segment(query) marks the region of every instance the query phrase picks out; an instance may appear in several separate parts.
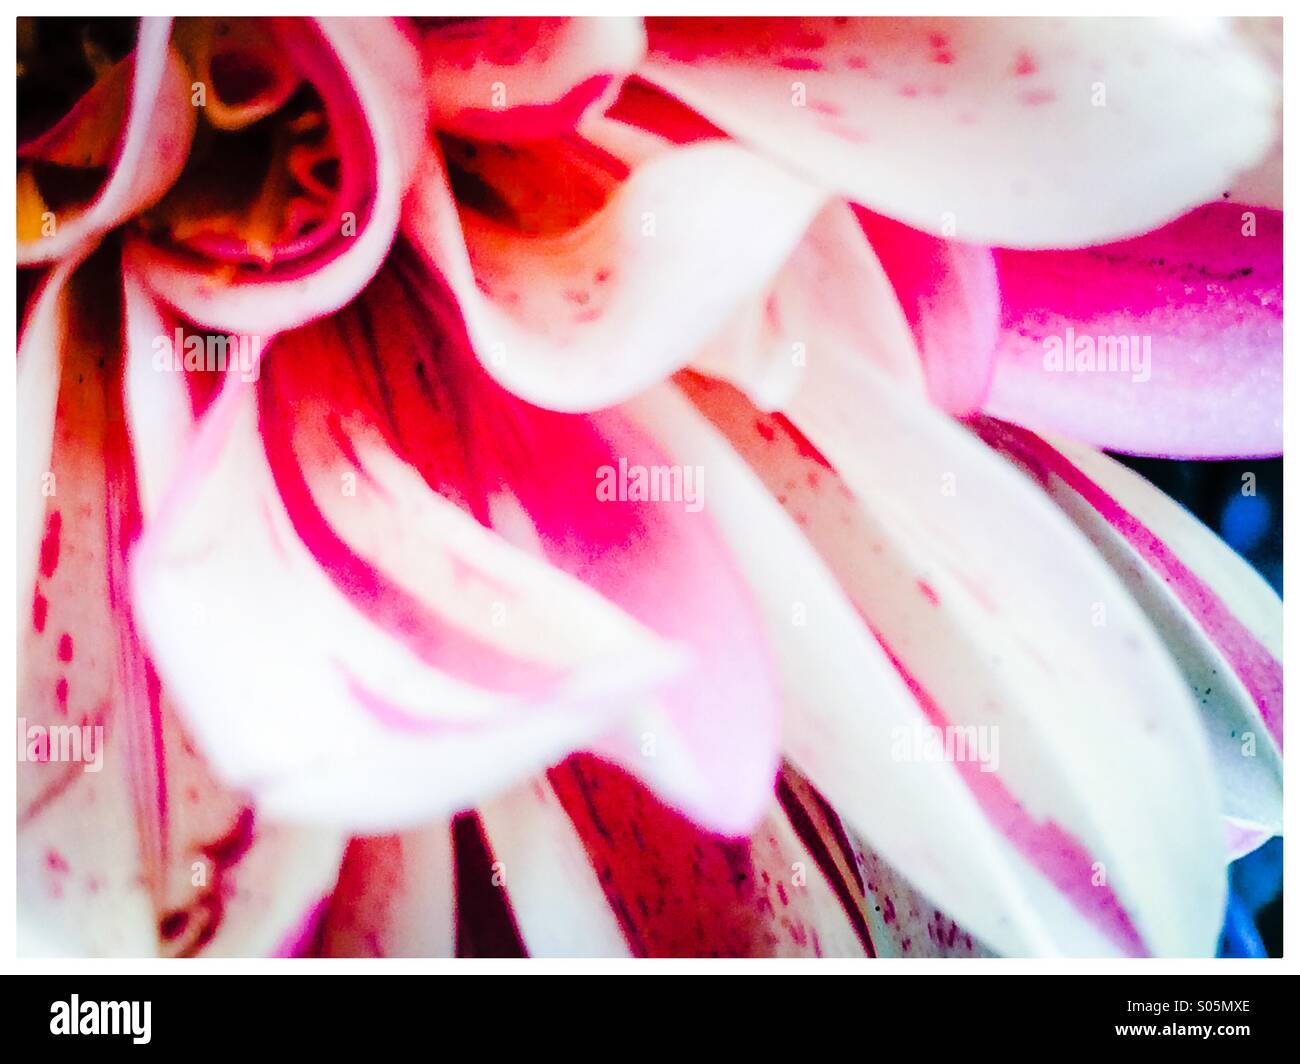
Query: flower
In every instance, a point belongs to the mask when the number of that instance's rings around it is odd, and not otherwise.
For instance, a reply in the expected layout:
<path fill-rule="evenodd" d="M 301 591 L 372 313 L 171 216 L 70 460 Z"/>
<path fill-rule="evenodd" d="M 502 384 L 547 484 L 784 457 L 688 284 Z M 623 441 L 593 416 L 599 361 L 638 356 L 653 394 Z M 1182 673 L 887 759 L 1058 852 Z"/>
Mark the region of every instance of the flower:
<path fill-rule="evenodd" d="M 20 481 L 19 891 L 25 948 L 33 952 L 436 955 L 521 948 L 539 954 L 1196 954 L 1213 952 L 1225 904 L 1227 862 L 1280 832 L 1281 666 L 1278 599 L 1231 549 L 1103 450 L 1193 458 L 1280 454 L 1281 263 L 1276 26 L 1092 20 L 148 19 L 19 25 Z"/>

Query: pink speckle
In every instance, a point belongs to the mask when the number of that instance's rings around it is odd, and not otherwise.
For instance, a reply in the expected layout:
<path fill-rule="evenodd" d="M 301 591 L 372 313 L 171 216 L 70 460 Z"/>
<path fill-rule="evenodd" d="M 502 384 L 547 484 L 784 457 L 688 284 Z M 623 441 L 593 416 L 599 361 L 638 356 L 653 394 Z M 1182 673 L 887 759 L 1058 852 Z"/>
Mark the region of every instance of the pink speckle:
<path fill-rule="evenodd" d="M 788 70 L 799 71 L 819 71 L 823 69 L 823 65 L 819 61 L 806 57 L 796 57 L 785 57 L 778 61 L 778 66 Z"/>
<path fill-rule="evenodd" d="M 1037 89 L 1024 92 L 1020 94 L 1019 98 L 1021 102 L 1028 106 L 1041 106 L 1055 101 L 1057 97 L 1054 91 L 1046 89 Z"/>
<path fill-rule="evenodd" d="M 923 580 L 917 580 L 917 587 L 925 598 L 933 605 L 938 606 L 940 603 L 940 597 L 934 588 L 927 582 Z"/>
<path fill-rule="evenodd" d="M 69 633 L 63 633 L 59 639 L 57 652 L 59 660 L 66 663 L 72 661 L 73 657 L 73 641 Z"/>
<path fill-rule="evenodd" d="M 47 578 L 53 576 L 59 562 L 61 525 L 61 515 L 60 511 L 54 511 L 48 517 L 46 531 L 40 547 L 39 563 L 42 575 Z"/>
<path fill-rule="evenodd" d="M 56 685 L 56 698 L 60 713 L 66 715 L 68 711 L 68 699 L 69 695 L 68 682 L 67 677 L 60 677 Z"/>
<path fill-rule="evenodd" d="M 46 859 L 47 867 L 52 871 L 59 874 L 65 874 L 69 872 L 70 868 L 67 862 L 58 851 L 52 849 L 47 852 Z"/>
<path fill-rule="evenodd" d="M 1013 68 L 1013 72 L 1015 76 L 1022 77 L 1030 76 L 1038 72 L 1038 66 L 1032 54 L 1026 51 L 1022 51 L 1017 54 Z"/>
<path fill-rule="evenodd" d="M 33 627 L 37 633 L 43 632 L 46 622 L 48 607 L 48 602 L 44 596 L 38 591 L 34 595 L 32 610 Z"/>

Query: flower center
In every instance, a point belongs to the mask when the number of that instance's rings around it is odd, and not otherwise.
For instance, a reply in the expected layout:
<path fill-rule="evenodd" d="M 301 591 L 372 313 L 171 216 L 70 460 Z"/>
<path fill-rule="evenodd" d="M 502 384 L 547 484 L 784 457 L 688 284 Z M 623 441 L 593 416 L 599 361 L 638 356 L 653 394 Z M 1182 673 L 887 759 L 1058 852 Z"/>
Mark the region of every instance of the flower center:
<path fill-rule="evenodd" d="M 325 100 L 316 86 L 342 80 L 334 70 L 329 78 L 310 78 L 303 65 L 308 52 L 321 46 L 304 26 L 272 19 L 189 18 L 178 21 L 174 41 L 195 76 L 193 100 L 200 116 L 187 166 L 171 191 L 141 221 L 155 241 L 239 267 L 265 268 L 310 254 L 336 233 L 346 211 L 357 206 L 360 165 L 340 150 L 340 111 L 357 109 L 349 91 Z"/>

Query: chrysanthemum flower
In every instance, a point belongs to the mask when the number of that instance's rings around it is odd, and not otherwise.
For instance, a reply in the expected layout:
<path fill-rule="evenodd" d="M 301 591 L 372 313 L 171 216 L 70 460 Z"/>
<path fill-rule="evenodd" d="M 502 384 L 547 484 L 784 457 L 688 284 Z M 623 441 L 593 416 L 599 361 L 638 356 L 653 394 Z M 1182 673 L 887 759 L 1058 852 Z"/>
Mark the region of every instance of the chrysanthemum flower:
<path fill-rule="evenodd" d="M 19 29 L 20 496 L 19 889 L 24 948 L 75 954 L 447 955 L 456 952 L 619 955 L 1212 954 L 1222 921 L 1228 863 L 1281 830 L 1280 604 L 1266 583 L 1196 520 L 1104 451 L 1201 459 L 1281 453 L 1281 245 L 1276 28 L 1272 24 L 1057 20 L 220 20 L 22 20 Z"/>

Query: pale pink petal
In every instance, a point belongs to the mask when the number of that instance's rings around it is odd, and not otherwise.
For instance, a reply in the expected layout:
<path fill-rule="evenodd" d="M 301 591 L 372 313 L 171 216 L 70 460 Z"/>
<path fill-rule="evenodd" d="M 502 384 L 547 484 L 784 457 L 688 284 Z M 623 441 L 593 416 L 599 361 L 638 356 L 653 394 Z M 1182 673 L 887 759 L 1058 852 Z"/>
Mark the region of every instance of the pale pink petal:
<path fill-rule="evenodd" d="M 1067 444 L 1052 445 L 1022 430 L 985 420 L 979 428 L 983 436 L 1034 476 L 1105 556 L 1158 628 L 1194 693 L 1212 749 L 1224 815 L 1267 836 L 1282 831 L 1282 725 L 1281 602 L 1264 580 L 1206 527 L 1139 476 L 1098 452 Z"/>
<path fill-rule="evenodd" d="M 1222 193 L 1234 175 L 1264 155 L 1273 135 L 1277 85 L 1267 66 L 1228 26 L 1169 19 L 835 19 L 649 20 L 650 55 L 638 73 L 684 100 L 727 132 L 797 168 L 836 192 L 925 231 L 980 243 L 1024 247 L 1081 246 L 1145 230 Z"/>
<path fill-rule="evenodd" d="M 1282 109 L 1280 98 L 1276 109 L 1275 132 L 1272 147 L 1264 157 L 1234 179 L 1226 197 L 1233 202 L 1281 211 L 1283 207 L 1283 156 Z M 1280 81 L 1282 74 L 1283 39 L 1281 18 L 1264 18 L 1247 17 L 1236 19 L 1234 25 L 1241 37 L 1262 56 L 1275 78 Z"/>
<path fill-rule="evenodd" d="M 547 138 L 573 129 L 588 109 L 599 108 L 617 94 L 621 81 L 645 55 L 645 33 L 639 18 L 604 17 L 600 18 L 499 18 L 465 19 L 427 28 L 423 35 L 423 53 L 435 126 L 450 133 L 490 140 L 514 141 Z"/>
<path fill-rule="evenodd" d="M 374 275 L 390 249 L 397 228 L 402 199 L 424 141 L 426 118 L 417 50 L 400 29 L 384 18 L 319 19 L 319 35 L 294 22 L 280 30 L 303 76 L 321 93 L 328 119 L 345 153 L 348 174 L 357 169 L 355 193 L 337 219 L 324 221 L 309 234 L 311 249 L 273 264 L 232 263 L 186 250 L 156 245 L 149 237 L 137 236 L 127 248 L 132 265 L 154 291 L 185 318 L 208 327 L 260 335 L 263 339 L 337 309 L 356 295 Z"/>
<path fill-rule="evenodd" d="M 986 248 L 935 237 L 860 208 L 857 215 L 874 251 L 889 278 L 915 336 L 931 399 L 939 406 L 958 417 L 977 412 L 986 397 L 992 373 L 1000 316 L 998 285 L 992 252 Z"/>
<path fill-rule="evenodd" d="M 457 210 L 441 160 L 432 152 L 408 206 L 407 233 L 453 288 L 477 353 L 487 370 L 514 393 L 539 405 L 558 410 L 590 410 L 622 400 L 676 370 L 748 300 L 758 296 L 797 243 L 823 198 L 815 189 L 730 144 L 692 146 L 655 157 L 621 181 L 622 165 L 590 147 L 571 143 L 548 146 L 557 162 L 545 187 L 526 186 L 531 195 L 565 202 L 577 189 L 596 198 L 574 222 L 539 230 L 540 220 L 525 228 L 492 220 L 474 209 Z"/>
<path fill-rule="evenodd" d="M 1151 234 L 1114 245 L 1074 252 L 996 252 L 1003 306 L 1002 331 L 992 383 L 984 409 L 1004 420 L 1123 452 L 1194 458 L 1279 454 L 1282 440 L 1282 222 L 1276 212 L 1219 204 L 1204 207 Z"/>
<path fill-rule="evenodd" d="M 20 265 L 53 261 L 98 238 L 102 234 L 160 199 L 183 168 L 195 127 L 195 114 L 190 102 L 189 76 L 178 56 L 169 48 L 170 18 L 142 17 L 137 45 L 131 59 L 130 100 L 125 126 L 109 166 L 108 178 L 90 203 L 60 219 L 55 213 L 53 232 L 18 242 L 17 259 Z M 73 121 L 94 119 L 82 114 L 68 117 Z M 43 146 L 57 155 L 57 148 L 51 144 Z"/>

